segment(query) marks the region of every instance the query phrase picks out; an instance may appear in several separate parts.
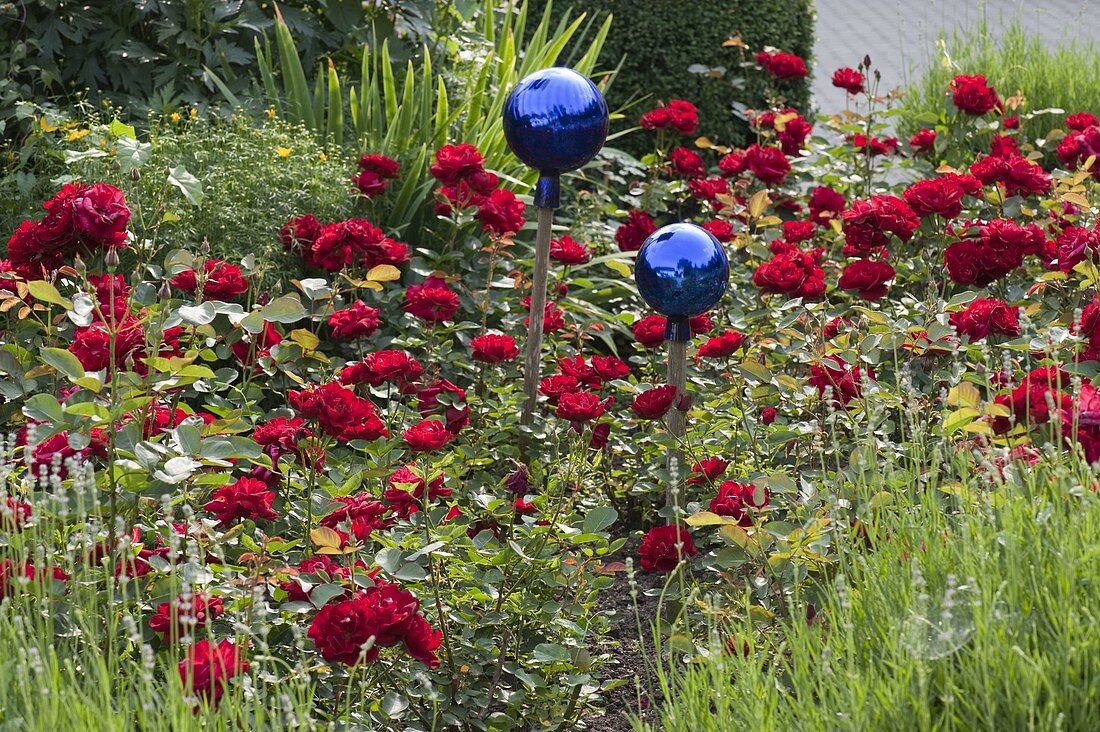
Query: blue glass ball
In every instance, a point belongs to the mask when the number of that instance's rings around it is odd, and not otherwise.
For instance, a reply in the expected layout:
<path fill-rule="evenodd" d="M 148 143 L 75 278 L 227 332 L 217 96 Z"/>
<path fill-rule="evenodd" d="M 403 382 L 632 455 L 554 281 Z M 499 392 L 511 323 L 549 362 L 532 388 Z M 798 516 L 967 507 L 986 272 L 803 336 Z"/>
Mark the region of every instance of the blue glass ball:
<path fill-rule="evenodd" d="M 727 287 L 729 275 L 728 259 L 722 246 L 714 236 L 701 227 L 688 223 L 677 223 L 662 227 L 647 238 L 638 253 L 635 268 L 635 280 L 642 297 L 653 309 L 670 319 L 684 319 L 705 313 L 719 302 Z"/>
<path fill-rule="evenodd" d="M 556 67 L 535 72 L 520 81 L 509 95 L 504 105 L 503 128 L 509 147 L 519 159 L 545 176 L 552 176 L 578 169 L 595 157 L 603 145 L 607 135 L 609 119 L 607 104 L 602 94 L 592 81 L 572 69 Z"/>

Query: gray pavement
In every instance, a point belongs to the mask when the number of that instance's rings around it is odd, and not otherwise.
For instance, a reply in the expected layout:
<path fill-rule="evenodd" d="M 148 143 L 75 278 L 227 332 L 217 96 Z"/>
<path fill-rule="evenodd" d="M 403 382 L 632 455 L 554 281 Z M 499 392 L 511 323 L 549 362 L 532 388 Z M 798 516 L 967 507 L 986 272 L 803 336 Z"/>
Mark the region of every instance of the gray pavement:
<path fill-rule="evenodd" d="M 844 108 L 845 92 L 830 85 L 833 70 L 845 66 L 855 67 L 866 53 L 882 73 L 883 89 L 907 84 L 931 64 L 940 62 L 941 56 L 935 42 L 941 33 L 974 26 L 984 16 L 991 30 L 998 36 L 1016 18 L 1030 34 L 1038 34 L 1050 47 L 1076 40 L 1086 41 L 1094 39 L 1100 0 L 892 0 L 816 0 L 815 76 L 812 87 L 816 105 L 820 111 L 829 112 Z"/>

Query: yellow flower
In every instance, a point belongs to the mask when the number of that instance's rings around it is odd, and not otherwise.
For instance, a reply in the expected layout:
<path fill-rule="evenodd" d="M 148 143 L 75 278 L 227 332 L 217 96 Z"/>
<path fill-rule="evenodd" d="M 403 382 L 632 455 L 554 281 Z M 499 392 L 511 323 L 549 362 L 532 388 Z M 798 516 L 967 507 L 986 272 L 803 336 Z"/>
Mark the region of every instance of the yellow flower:
<path fill-rule="evenodd" d="M 266 116 L 267 114 L 268 119 L 274 119 L 276 115 L 276 111 L 273 107 L 269 107 L 266 111 Z"/>
<path fill-rule="evenodd" d="M 321 151 L 320 153 L 319 151 L 319 158 L 322 162 L 323 161 L 327 160 L 327 156 L 325 152 Z"/>
<path fill-rule="evenodd" d="M 198 114 L 197 109 L 195 108 L 191 108 L 189 112 L 189 115 L 191 119 L 196 119 Z"/>
<path fill-rule="evenodd" d="M 276 153 L 282 158 L 286 158 L 291 155 L 292 149 L 285 147 L 276 147 Z"/>
<path fill-rule="evenodd" d="M 179 123 L 181 119 L 181 115 L 177 112 L 173 112 L 170 116 L 171 121 L 174 123 Z"/>
<path fill-rule="evenodd" d="M 58 130 L 59 128 L 58 126 L 50 124 L 45 117 L 41 117 L 39 123 L 41 128 L 44 132 L 51 133 Z"/>
<path fill-rule="evenodd" d="M 67 135 L 65 139 L 68 142 L 75 141 L 80 139 L 86 136 L 91 132 L 87 129 L 77 129 L 79 130 L 74 130 Z"/>

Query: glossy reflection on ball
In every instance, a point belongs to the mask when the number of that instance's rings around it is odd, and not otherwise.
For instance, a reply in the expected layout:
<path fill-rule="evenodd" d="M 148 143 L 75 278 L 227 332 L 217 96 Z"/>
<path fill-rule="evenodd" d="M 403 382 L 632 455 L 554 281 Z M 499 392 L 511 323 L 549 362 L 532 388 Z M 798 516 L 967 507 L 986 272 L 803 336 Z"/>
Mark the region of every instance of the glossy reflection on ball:
<path fill-rule="evenodd" d="M 687 223 L 666 225 L 648 237 L 639 251 L 635 267 L 635 278 L 640 294 L 653 309 L 670 319 L 685 319 L 704 313 L 717 304 L 726 290 L 729 274 L 729 264 L 724 249 L 715 237 L 700 227 Z"/>
<path fill-rule="evenodd" d="M 553 67 L 532 73 L 517 84 L 505 102 L 503 122 L 504 133 L 510 148 L 519 159 L 545 176 L 554 176 L 580 168 L 594 157 L 603 146 L 608 130 L 608 108 L 602 93 L 588 78 L 569 68 Z"/>

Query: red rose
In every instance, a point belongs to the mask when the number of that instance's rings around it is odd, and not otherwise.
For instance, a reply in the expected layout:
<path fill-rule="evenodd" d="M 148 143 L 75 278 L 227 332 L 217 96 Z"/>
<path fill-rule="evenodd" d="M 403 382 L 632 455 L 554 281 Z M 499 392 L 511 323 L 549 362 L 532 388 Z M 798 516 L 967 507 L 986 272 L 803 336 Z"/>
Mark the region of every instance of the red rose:
<path fill-rule="evenodd" d="M 934 149 L 934 145 L 937 134 L 935 130 L 929 129 L 922 129 L 910 137 L 909 144 L 913 151 L 914 155 L 919 155 L 932 153 Z"/>
<path fill-rule="evenodd" d="M 672 406 L 677 396 L 677 388 L 673 385 L 662 385 L 637 394 L 630 408 L 639 419 L 648 420 L 656 420 L 664 416 Z"/>
<path fill-rule="evenodd" d="M 597 355 L 592 357 L 592 368 L 601 379 L 609 381 L 626 378 L 631 372 L 629 365 L 623 361 L 613 356 L 603 356 Z"/>
<path fill-rule="evenodd" d="M 783 239 L 790 243 L 799 243 L 812 239 L 815 233 L 816 229 L 814 222 L 810 221 L 787 221 L 782 224 Z"/>
<path fill-rule="evenodd" d="M 560 372 L 573 377 L 589 389 L 599 389 L 603 383 L 603 378 L 592 365 L 588 364 L 583 356 L 579 355 L 575 357 L 559 359 L 558 364 Z"/>
<path fill-rule="evenodd" d="M 767 488 L 759 489 L 752 484 L 726 481 L 719 487 L 716 497 L 710 501 L 709 508 L 711 512 L 721 516 L 733 518 L 742 526 L 751 526 L 753 522 L 752 517 L 752 510 L 758 510 L 767 506 L 770 501 L 770 492 Z"/>
<path fill-rule="evenodd" d="M 735 236 L 735 230 L 732 224 L 725 220 L 717 219 L 703 223 L 701 227 L 713 235 L 718 241 L 726 243 L 731 242 Z"/>
<path fill-rule="evenodd" d="M 574 392 L 580 390 L 580 382 L 576 377 L 568 375 L 554 375 L 540 379 L 539 389 L 539 393 L 547 397 L 551 403 L 556 403 L 559 398 L 565 394 Z"/>
<path fill-rule="evenodd" d="M 384 350 L 368 354 L 359 362 L 344 367 L 338 379 L 343 384 L 351 385 L 364 383 L 376 387 L 388 382 L 402 388 L 418 379 L 423 372 L 422 364 L 410 355 L 402 351 Z"/>
<path fill-rule="evenodd" d="M 1038 165 L 1018 155 L 1007 157 L 988 156 L 973 163 L 970 167 L 971 174 L 985 185 L 1000 183 L 1004 184 L 1006 194 L 1010 196 L 1018 195 L 1024 197 L 1043 194 L 1049 191 L 1052 183 L 1051 176 Z"/>
<path fill-rule="evenodd" d="M 448 430 L 443 421 L 434 420 L 424 420 L 405 430 L 402 435 L 408 447 L 414 451 L 427 451 L 438 450 L 454 438 L 454 434 Z"/>
<path fill-rule="evenodd" d="M 741 174 L 748 168 L 748 162 L 743 152 L 731 152 L 724 156 L 719 161 L 719 167 L 725 177 L 729 177 Z"/>
<path fill-rule="evenodd" d="M 645 348 L 655 348 L 663 344 L 665 340 L 666 320 L 663 316 L 652 314 L 641 319 L 634 325 L 632 330 L 635 340 Z"/>
<path fill-rule="evenodd" d="M 377 154 L 364 154 L 357 163 L 360 170 L 373 173 L 384 179 L 395 179 L 398 177 L 400 166 L 399 162 L 383 155 Z"/>
<path fill-rule="evenodd" d="M 696 152 L 683 147 L 676 147 L 669 152 L 669 159 L 673 173 L 682 178 L 703 178 L 707 175 L 701 156 Z"/>
<path fill-rule="evenodd" d="M 638 550 L 642 569 L 647 572 L 667 573 L 676 569 L 682 559 L 694 556 L 697 552 L 691 537 L 686 529 L 673 525 L 653 527 L 645 536 Z"/>
<path fill-rule="evenodd" d="M 1094 114 L 1087 112 L 1080 112 L 1068 115 L 1065 121 L 1065 125 L 1069 130 L 1082 131 L 1090 127 L 1100 125 L 1100 121 Z"/>
<path fill-rule="evenodd" d="M 846 201 L 843 195 L 826 186 L 818 186 L 812 190 L 809 201 L 810 218 L 820 226 L 828 227 L 830 219 L 838 218 L 845 211 Z"/>
<path fill-rule="evenodd" d="M 879 138 L 875 136 L 868 138 L 865 134 L 857 133 L 846 138 L 856 150 L 873 156 L 886 155 L 897 153 L 898 139 L 893 137 L 883 138 Z"/>
<path fill-rule="evenodd" d="M 728 328 L 721 334 L 707 340 L 697 351 L 697 356 L 701 358 L 725 358 L 730 356 L 745 345 L 746 337 L 743 333 Z"/>
<path fill-rule="evenodd" d="M 808 72 L 805 62 L 800 56 L 779 51 L 774 52 L 760 52 L 756 54 L 755 59 L 758 65 L 767 71 L 778 80 L 806 78 Z"/>
<path fill-rule="evenodd" d="M 813 365 L 811 369 L 810 384 L 818 389 L 820 395 L 824 397 L 827 393 L 831 393 L 832 402 L 838 406 L 845 406 L 853 399 L 862 397 L 864 375 L 871 380 L 875 380 L 875 375 L 872 369 L 860 366 L 848 366 L 839 356 L 827 356 L 821 365 Z"/>
<path fill-rule="evenodd" d="M 371 588 L 357 592 L 351 600 L 326 604 L 317 614 L 307 633 L 326 661 L 355 665 L 362 660 L 371 661 L 376 659 L 381 648 L 404 643 L 409 654 L 433 668 L 439 665 L 433 651 L 440 646 L 440 634 L 431 630 L 419 613 L 419 603 L 415 596 L 393 584 L 381 582 Z"/>
<path fill-rule="evenodd" d="M 745 151 L 745 156 L 748 167 L 755 176 L 764 183 L 777 184 L 782 183 L 791 168 L 789 161 L 781 149 L 774 147 L 762 147 L 757 144 L 753 144 Z"/>
<path fill-rule="evenodd" d="M 567 235 L 560 238 L 551 240 L 550 258 L 568 265 L 577 265 L 587 263 L 591 258 L 591 252 L 585 244 L 576 241 Z"/>
<path fill-rule="evenodd" d="M 994 134 L 991 140 L 990 147 L 990 156 L 1007 158 L 1019 155 L 1019 147 L 1017 141 L 1013 138 L 1006 135 L 998 135 Z"/>
<path fill-rule="evenodd" d="M 844 254 L 863 257 L 880 252 L 885 249 L 889 241 L 888 233 L 892 233 L 902 241 L 908 241 L 920 224 L 920 220 L 906 202 L 894 196 L 877 195 L 868 200 L 853 201 L 850 207 L 842 215 L 845 240 Z"/>
<path fill-rule="evenodd" d="M 452 495 L 452 490 L 444 487 L 444 475 L 440 473 L 428 483 L 415 472 L 416 462 L 402 467 L 388 477 L 388 489 L 384 491 L 383 498 L 389 504 L 394 514 L 402 518 L 407 518 L 418 511 L 423 503 L 425 487 L 428 491 L 428 499 L 432 501 Z"/>
<path fill-rule="evenodd" d="M 290 579 L 279 583 L 279 588 L 286 592 L 288 601 L 309 602 L 312 589 L 317 585 L 329 582 L 345 585 L 351 574 L 349 569 L 338 564 L 326 555 L 315 555 L 301 561 Z M 346 598 L 349 593 L 345 592 L 340 598 Z"/>
<path fill-rule="evenodd" d="M 16 564 L 12 559 L 8 558 L 0 562 L 0 598 L 9 596 L 17 592 L 21 592 L 27 583 L 32 582 L 44 583 L 49 579 L 66 583 L 71 577 L 59 567 L 37 568 L 31 563 Z"/>
<path fill-rule="evenodd" d="M 289 251 L 294 250 L 304 253 L 310 250 L 313 243 L 320 234 L 322 227 L 318 220 L 311 213 L 288 220 L 280 229 L 279 236 L 285 250 Z"/>
<path fill-rule="evenodd" d="M 1100 232 L 1096 229 L 1091 231 L 1079 226 L 1069 225 L 1062 229 L 1057 238 L 1052 242 L 1045 242 L 1040 254 L 1047 269 L 1057 270 L 1068 273 L 1088 256 L 1095 253 L 1100 247 Z"/>
<path fill-rule="evenodd" d="M 981 190 L 981 182 L 972 176 L 954 175 L 936 179 L 919 181 L 905 190 L 903 196 L 915 214 L 920 217 L 938 215 L 948 219 L 956 218 L 962 213 L 962 197 L 967 194 L 974 194 Z"/>
<path fill-rule="evenodd" d="M 698 123 L 698 115 L 696 107 L 687 101 L 673 99 L 667 106 L 647 111 L 641 116 L 640 125 L 645 129 L 659 129 L 672 128 L 685 135 L 690 135 L 695 133 Z"/>
<path fill-rule="evenodd" d="M 350 219 L 324 226 L 310 247 L 305 258 L 307 264 L 331 271 L 337 271 L 348 265 L 358 264 L 367 271 L 380 264 L 398 265 L 408 261 L 408 246 L 387 238 L 382 231 L 364 219 Z"/>
<path fill-rule="evenodd" d="M 1002 107 L 1001 101 L 992 87 L 988 85 L 986 77 L 979 75 L 958 75 L 951 82 L 950 89 L 954 106 L 967 114 L 978 116 Z"/>
<path fill-rule="evenodd" d="M 724 473 L 730 463 L 719 457 L 711 457 L 703 460 L 693 466 L 691 471 L 693 475 L 687 479 L 687 484 L 692 485 L 706 485 L 714 482 Z"/>
<path fill-rule="evenodd" d="M 328 514 L 319 522 L 321 526 L 340 531 L 349 531 L 358 541 L 367 541 L 373 531 L 389 529 L 392 525 L 394 520 L 388 516 L 388 508 L 368 493 L 338 497 L 333 500 L 341 506 Z"/>
<path fill-rule="evenodd" d="M 90 186 L 81 186 L 78 192 L 72 197 L 73 221 L 76 234 L 86 248 L 105 248 L 126 246 L 126 228 L 131 214 L 125 202 L 124 195 L 118 188 L 102 183 L 98 183 Z"/>
<path fill-rule="evenodd" d="M 775 254 L 772 259 L 758 266 L 753 276 L 753 282 L 765 293 L 781 293 L 793 297 L 802 297 L 810 299 L 821 297 L 825 293 L 824 271 L 817 263 L 818 254 L 811 252 L 804 252 L 792 247 Z"/>
<path fill-rule="evenodd" d="M 850 94 L 855 95 L 864 91 L 864 85 L 865 79 L 862 73 L 854 69 L 847 67 L 836 69 L 832 77 L 832 86 L 844 89 Z"/>
<path fill-rule="evenodd" d="M 273 323 L 264 320 L 264 329 L 258 334 L 250 334 L 246 332 L 242 338 L 234 343 L 230 347 L 236 358 L 245 366 L 253 365 L 256 372 L 262 371 L 259 364 L 260 359 L 269 356 L 272 348 L 282 342 L 282 337 L 274 327 Z"/>
<path fill-rule="evenodd" d="M 429 169 L 431 175 L 437 179 L 443 186 L 456 186 L 461 182 L 477 173 L 482 172 L 484 160 L 475 146 L 464 143 L 456 145 L 446 145 L 436 150 L 436 162 L 431 165 Z"/>
<path fill-rule="evenodd" d="M 303 418 L 316 420 L 326 434 L 341 440 L 361 439 L 370 441 L 389 436 L 389 432 L 378 417 L 373 403 L 358 396 L 352 391 L 335 382 L 331 382 L 308 390 L 297 391 L 293 390 L 288 393 L 288 402 Z"/>
<path fill-rule="evenodd" d="M 203 267 L 204 272 L 202 292 L 204 300 L 215 299 L 222 300 L 234 298 L 247 292 L 249 286 L 239 267 L 220 260 L 204 260 Z M 174 277 L 169 281 L 171 286 L 189 293 L 194 293 L 198 289 L 199 281 L 197 274 L 194 270 L 187 270 Z"/>
<path fill-rule="evenodd" d="M 951 313 L 950 322 L 959 334 L 968 336 L 971 342 L 977 342 L 992 333 L 1013 337 L 1019 336 L 1021 332 L 1018 320 L 1018 308 L 1008 306 L 1004 301 L 993 298 L 980 298 L 971 302 L 965 310 Z"/>
<path fill-rule="evenodd" d="M 977 239 L 965 239 L 948 246 L 944 254 L 944 263 L 952 280 L 960 284 L 974 285 L 984 287 L 1006 275 L 1022 265 L 1025 255 L 1041 253 L 1045 242 L 1045 237 L 1041 228 L 1034 224 L 1021 226 L 1008 219 L 997 219 L 981 227 Z"/>
<path fill-rule="evenodd" d="M 98 371 L 110 368 L 112 364 L 112 354 L 114 368 L 123 370 L 132 369 L 138 373 L 144 373 L 145 343 L 144 329 L 140 321 L 131 316 L 127 316 L 119 322 L 111 325 L 98 322 L 76 329 L 73 342 L 68 348 L 77 358 L 86 371 Z M 112 337 L 111 330 L 115 330 L 113 353 L 111 346 Z"/>
<path fill-rule="evenodd" d="M 848 264 L 841 276 L 838 285 L 840 289 L 851 291 L 857 291 L 859 297 L 870 301 L 879 299 L 887 293 L 887 284 L 895 275 L 895 269 L 888 262 L 859 259 Z"/>
<path fill-rule="evenodd" d="M 225 638 L 216 644 L 204 639 L 187 647 L 185 658 L 178 663 L 178 671 L 184 686 L 190 693 L 216 705 L 224 693 L 225 683 L 230 679 L 248 671 L 250 665 L 244 661 L 243 652 L 231 641 Z"/>
<path fill-rule="evenodd" d="M 546 302 L 544 308 L 543 322 L 544 324 L 544 333 L 549 334 L 560 330 L 564 328 L 565 324 L 563 312 L 552 302 Z M 524 299 L 524 306 L 529 309 L 531 299 L 529 296 Z M 524 319 L 525 328 L 530 326 L 530 315 Z"/>
<path fill-rule="evenodd" d="M 574 391 L 561 394 L 555 412 L 556 417 L 576 423 L 581 423 L 597 419 L 604 411 L 604 406 L 598 395 L 587 391 Z"/>
<path fill-rule="evenodd" d="M 780 119 L 792 113 L 796 115 L 782 123 L 776 122 L 776 137 L 783 152 L 788 155 L 799 155 L 806 139 L 812 131 L 812 126 L 805 118 L 791 110 L 783 115 Z"/>
<path fill-rule="evenodd" d="M 655 222 L 647 213 L 637 210 L 631 210 L 628 214 L 628 221 L 620 225 L 615 234 L 615 239 L 621 252 L 638 251 L 648 236 L 655 232 L 657 228 Z"/>
<path fill-rule="evenodd" d="M 453 319 L 460 306 L 460 299 L 448 286 L 445 280 L 433 276 L 425 280 L 423 284 L 409 286 L 406 291 L 404 310 L 414 316 L 429 323 L 436 323 L 448 321 Z"/>
<path fill-rule="evenodd" d="M 329 317 L 327 322 L 335 338 L 347 342 L 368 337 L 372 334 L 381 326 L 380 311 L 358 300 L 348 308 L 333 312 Z"/>
<path fill-rule="evenodd" d="M 223 486 L 215 491 L 211 500 L 203 506 L 204 510 L 214 513 L 219 517 L 219 525 L 224 527 L 237 519 L 243 518 L 274 521 L 280 517 L 272 508 L 275 496 L 262 481 L 245 477 L 231 484 Z"/>
<path fill-rule="evenodd" d="M 774 423 L 777 417 L 777 410 L 773 407 L 764 407 L 760 413 L 760 420 L 763 424 L 768 425 Z"/>
<path fill-rule="evenodd" d="M 483 223 L 483 230 L 492 232 L 502 236 L 506 234 L 518 232 L 526 223 L 525 214 L 525 204 L 517 198 L 513 192 L 505 189 L 498 189 L 493 191 L 478 207 L 476 218 Z"/>
<path fill-rule="evenodd" d="M 193 627 L 209 627 L 210 623 L 224 611 L 222 598 L 218 597 L 211 598 L 201 593 L 189 593 L 179 596 L 170 602 L 160 603 L 155 614 L 150 618 L 149 625 L 152 631 L 161 634 L 164 644 L 177 643 L 183 638 L 192 636 Z"/>
<path fill-rule="evenodd" d="M 474 360 L 489 363 L 499 363 L 512 360 L 519 354 L 519 349 L 513 337 L 508 335 L 486 334 L 472 339 L 470 344 Z"/>
<path fill-rule="evenodd" d="M 716 200 L 719 195 L 729 195 L 729 183 L 723 178 L 714 177 L 716 178 L 698 179 L 693 179 L 688 181 L 688 186 L 692 196 L 699 200 L 710 202 L 713 210 L 717 212 L 725 206 Z"/>

